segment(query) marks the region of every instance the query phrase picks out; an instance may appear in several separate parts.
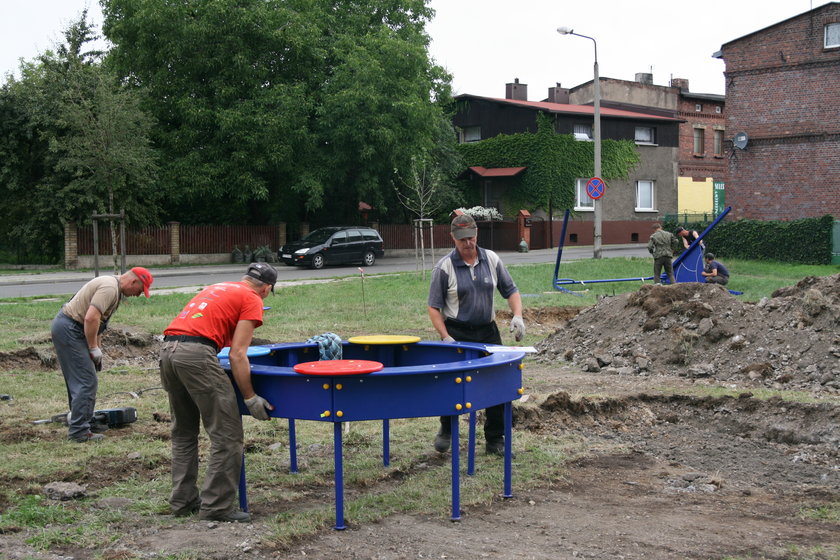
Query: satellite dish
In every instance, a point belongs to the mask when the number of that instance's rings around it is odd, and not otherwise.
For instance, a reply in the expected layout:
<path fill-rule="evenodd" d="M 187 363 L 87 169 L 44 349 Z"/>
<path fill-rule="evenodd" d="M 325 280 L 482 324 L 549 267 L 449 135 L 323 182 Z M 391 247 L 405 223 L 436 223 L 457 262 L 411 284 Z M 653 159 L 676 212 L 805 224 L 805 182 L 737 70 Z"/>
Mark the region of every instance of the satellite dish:
<path fill-rule="evenodd" d="M 748 141 L 748 135 L 744 132 L 740 132 L 735 135 L 733 142 L 735 148 L 742 150 L 746 148 Z"/>

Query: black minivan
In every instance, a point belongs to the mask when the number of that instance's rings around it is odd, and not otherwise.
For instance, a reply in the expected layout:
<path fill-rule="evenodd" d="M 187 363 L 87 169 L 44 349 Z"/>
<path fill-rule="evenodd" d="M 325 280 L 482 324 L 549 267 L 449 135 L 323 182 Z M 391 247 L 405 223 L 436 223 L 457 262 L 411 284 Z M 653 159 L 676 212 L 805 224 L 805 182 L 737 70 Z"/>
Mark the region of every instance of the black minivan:
<path fill-rule="evenodd" d="M 384 256 L 383 241 L 379 233 L 372 228 L 357 226 L 347 226 L 345 227 L 328 227 L 316 229 L 300 240 L 283 245 L 278 252 L 279 259 L 287 265 L 305 265 L 318 270 L 325 265 L 361 263 L 365 266 L 371 266 L 375 263 L 376 259 Z"/>

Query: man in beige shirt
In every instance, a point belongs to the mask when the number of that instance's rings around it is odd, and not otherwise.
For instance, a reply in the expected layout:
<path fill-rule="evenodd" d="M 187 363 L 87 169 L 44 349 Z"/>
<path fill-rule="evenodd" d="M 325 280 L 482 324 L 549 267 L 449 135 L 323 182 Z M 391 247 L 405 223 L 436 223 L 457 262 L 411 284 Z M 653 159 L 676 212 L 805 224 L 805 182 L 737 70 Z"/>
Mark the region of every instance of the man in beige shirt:
<path fill-rule="evenodd" d="M 54 319 L 51 326 L 52 341 L 66 384 L 70 408 L 69 427 L 69 439 L 80 443 L 98 440 L 104 437 L 101 433 L 94 433 L 99 427 L 92 421 L 98 384 L 97 372 L 102 367 L 101 335 L 123 298 L 144 294 L 148 297 L 153 278 L 149 271 L 142 267 L 136 267 L 119 276 L 104 276 L 95 278 L 86 284 L 63 306 Z"/>

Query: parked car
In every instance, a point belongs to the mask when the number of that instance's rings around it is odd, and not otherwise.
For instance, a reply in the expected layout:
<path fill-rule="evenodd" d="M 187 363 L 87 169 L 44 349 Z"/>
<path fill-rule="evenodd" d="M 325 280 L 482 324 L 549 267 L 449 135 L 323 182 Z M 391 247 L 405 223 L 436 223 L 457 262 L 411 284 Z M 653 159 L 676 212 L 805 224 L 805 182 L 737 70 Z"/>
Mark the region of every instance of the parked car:
<path fill-rule="evenodd" d="M 376 259 L 384 256 L 383 241 L 380 235 L 376 230 L 366 227 L 352 226 L 348 227 L 328 227 L 316 229 L 300 240 L 283 245 L 278 252 L 279 259 L 287 265 L 305 265 L 320 270 L 324 265 L 360 263 L 367 267 L 374 265 Z"/>

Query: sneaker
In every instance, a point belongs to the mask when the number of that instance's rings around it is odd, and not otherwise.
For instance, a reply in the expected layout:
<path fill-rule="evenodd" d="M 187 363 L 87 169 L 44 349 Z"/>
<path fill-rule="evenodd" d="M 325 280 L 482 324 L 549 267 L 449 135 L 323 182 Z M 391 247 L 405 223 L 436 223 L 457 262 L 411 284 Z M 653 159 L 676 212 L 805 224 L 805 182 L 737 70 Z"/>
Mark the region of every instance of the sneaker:
<path fill-rule="evenodd" d="M 434 449 L 440 453 L 444 453 L 450 449 L 451 443 L 451 434 L 442 432 L 444 431 L 439 431 L 436 435 L 434 441 Z"/>
<path fill-rule="evenodd" d="M 221 514 L 200 514 L 198 519 L 212 521 L 234 522 L 238 522 L 242 523 L 251 521 L 251 517 L 249 513 L 241 511 L 235 510 L 230 512 Z"/>
<path fill-rule="evenodd" d="M 496 439 L 494 440 L 487 440 L 485 448 L 486 454 L 491 455 L 504 456 L 505 452 L 505 444 L 504 439 Z M 515 458 L 515 453 L 511 452 L 511 458 Z"/>
<path fill-rule="evenodd" d="M 83 443 L 103 440 L 105 437 L 104 435 L 97 433 L 88 432 L 78 436 L 70 436 L 68 439 L 74 442 L 79 443 Z"/>

